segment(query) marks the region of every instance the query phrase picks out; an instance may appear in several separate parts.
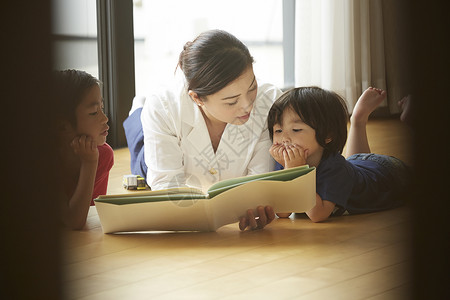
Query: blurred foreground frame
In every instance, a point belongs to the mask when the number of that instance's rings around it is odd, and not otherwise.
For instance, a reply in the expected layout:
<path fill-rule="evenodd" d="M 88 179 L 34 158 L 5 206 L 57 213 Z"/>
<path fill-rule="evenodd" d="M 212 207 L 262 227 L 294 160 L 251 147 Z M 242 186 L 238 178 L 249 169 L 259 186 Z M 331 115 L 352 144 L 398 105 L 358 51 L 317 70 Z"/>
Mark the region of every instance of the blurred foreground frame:
<path fill-rule="evenodd" d="M 56 151 L 53 120 L 55 108 L 51 95 L 51 0 L 42 0 L 28 2 L 14 1 L 5 2 L 2 8 L 1 24 L 3 45 L 2 50 L 2 76 L 1 127 L 3 132 L 2 147 L 2 205 L 0 221 L 3 230 L 1 252 L 0 299 L 64 299 L 60 259 L 59 239 L 59 226 L 56 218 L 57 202 L 56 192 L 58 185 L 55 162 Z"/>

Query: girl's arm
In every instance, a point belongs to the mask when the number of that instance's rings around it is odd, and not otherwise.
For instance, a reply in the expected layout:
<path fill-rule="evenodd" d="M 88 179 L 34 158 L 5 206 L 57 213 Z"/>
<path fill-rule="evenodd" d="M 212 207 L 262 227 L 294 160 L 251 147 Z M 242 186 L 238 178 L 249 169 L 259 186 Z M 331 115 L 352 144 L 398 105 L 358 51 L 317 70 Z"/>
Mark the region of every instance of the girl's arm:
<path fill-rule="evenodd" d="M 310 219 L 314 222 L 320 222 L 325 220 L 330 216 L 333 211 L 335 207 L 335 203 L 331 202 L 332 201 L 322 200 L 322 198 L 318 195 L 320 194 L 316 194 L 316 204 L 312 209 L 307 212 L 306 213 Z"/>
<path fill-rule="evenodd" d="M 85 224 L 91 201 L 94 186 L 99 154 L 96 143 L 94 141 L 91 137 L 81 136 L 82 137 L 77 137 L 73 140 L 71 145 L 75 153 L 80 157 L 81 163 L 79 176 L 75 190 L 71 198 L 63 206 L 62 211 L 64 224 L 73 229 L 79 230 L 83 228 Z"/>

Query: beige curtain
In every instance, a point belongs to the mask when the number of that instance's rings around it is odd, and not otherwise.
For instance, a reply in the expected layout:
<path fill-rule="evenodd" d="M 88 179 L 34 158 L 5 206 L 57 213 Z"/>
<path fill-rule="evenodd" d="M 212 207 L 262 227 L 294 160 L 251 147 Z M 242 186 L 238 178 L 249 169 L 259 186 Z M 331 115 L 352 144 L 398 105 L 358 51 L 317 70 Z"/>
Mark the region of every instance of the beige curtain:
<path fill-rule="evenodd" d="M 410 4 L 407 0 L 382 0 L 384 31 L 383 32 L 385 43 L 385 50 L 386 79 L 388 95 L 388 105 L 389 113 L 393 114 L 401 111 L 396 102 L 413 91 L 411 84 L 413 74 L 410 73 L 411 52 L 410 34 L 412 33 L 407 24 L 411 24 L 408 18 L 409 14 Z"/>
<path fill-rule="evenodd" d="M 402 92 L 397 85 L 397 78 L 392 78 L 389 72 L 395 72 L 396 68 L 394 62 L 398 59 L 395 44 L 392 43 L 395 38 L 395 33 L 391 31 L 391 27 L 395 25 L 394 14 L 388 13 L 386 18 L 384 12 L 386 7 L 390 10 L 395 5 L 389 4 L 389 0 L 333 0 L 296 0 L 296 55 L 295 59 L 296 69 L 295 77 L 297 86 L 315 85 L 337 92 L 347 100 L 349 111 L 351 113 L 355 103 L 363 90 L 370 86 L 381 88 L 388 91 L 388 99 L 382 105 L 379 111 L 383 113 L 398 113 L 397 102 Z"/>

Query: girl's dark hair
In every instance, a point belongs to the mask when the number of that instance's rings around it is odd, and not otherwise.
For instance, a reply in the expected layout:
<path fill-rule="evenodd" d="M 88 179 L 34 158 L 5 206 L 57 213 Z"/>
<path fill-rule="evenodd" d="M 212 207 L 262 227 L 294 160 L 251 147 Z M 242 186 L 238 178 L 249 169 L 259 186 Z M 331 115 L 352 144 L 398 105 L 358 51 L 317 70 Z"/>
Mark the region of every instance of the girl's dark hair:
<path fill-rule="evenodd" d="M 58 113 L 58 118 L 62 120 L 68 120 L 72 126 L 76 127 L 76 109 L 91 87 L 102 84 L 101 82 L 90 74 L 80 70 L 68 69 L 69 70 L 54 71 L 53 78 L 53 83 Z"/>
<path fill-rule="evenodd" d="M 318 87 L 301 87 L 292 89 L 284 93 L 280 98 L 276 100 L 269 112 L 268 119 L 268 127 L 271 139 L 273 140 L 273 125 L 282 123 L 282 115 L 285 110 L 289 108 L 294 110 L 298 114 L 302 121 L 314 129 L 316 133 L 316 139 L 319 145 L 324 148 L 323 159 L 334 153 L 342 153 L 344 147 L 347 139 L 347 134 L 348 112 L 346 103 L 343 98 L 334 92 L 325 90 Z M 329 143 L 324 142 L 328 138 L 332 138 Z"/>
<path fill-rule="evenodd" d="M 187 42 L 184 47 L 184 50 L 180 53 L 178 65 L 185 75 L 188 85 L 188 89 L 197 93 L 199 97 L 206 96 L 216 93 L 241 75 L 245 69 L 251 65 L 254 61 L 247 48 L 243 43 L 230 33 L 220 30 L 210 30 L 201 34 L 192 42 Z"/>

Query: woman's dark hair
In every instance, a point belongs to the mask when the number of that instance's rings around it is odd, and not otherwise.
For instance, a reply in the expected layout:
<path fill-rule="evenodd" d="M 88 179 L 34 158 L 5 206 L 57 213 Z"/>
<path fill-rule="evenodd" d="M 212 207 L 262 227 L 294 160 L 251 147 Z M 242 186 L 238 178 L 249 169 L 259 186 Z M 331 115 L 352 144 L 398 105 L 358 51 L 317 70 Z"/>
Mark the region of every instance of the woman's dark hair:
<path fill-rule="evenodd" d="M 348 112 L 346 103 L 343 98 L 334 92 L 325 90 L 318 87 L 301 87 L 292 89 L 284 93 L 280 98 L 276 100 L 269 112 L 268 119 L 268 127 L 271 139 L 273 140 L 273 125 L 282 123 L 282 115 L 285 110 L 289 108 L 294 110 L 298 114 L 302 121 L 314 129 L 316 133 L 316 139 L 319 145 L 324 148 L 323 159 L 334 153 L 342 153 L 344 147 L 347 139 L 347 134 Z M 331 138 L 331 142 L 325 143 L 327 138 Z"/>
<path fill-rule="evenodd" d="M 91 87 L 102 84 L 101 82 L 90 74 L 80 70 L 68 69 L 69 70 L 54 71 L 53 78 L 53 83 L 58 114 L 58 118 L 64 120 L 68 120 L 72 126 L 76 127 L 76 109 Z"/>
<path fill-rule="evenodd" d="M 192 42 L 187 42 L 184 47 L 184 50 L 180 53 L 178 65 L 185 75 L 188 85 L 188 89 L 197 93 L 199 97 L 206 96 L 216 93 L 241 75 L 245 69 L 251 65 L 254 61 L 247 47 L 238 39 L 229 33 L 221 30 L 210 30 L 201 34 Z"/>

